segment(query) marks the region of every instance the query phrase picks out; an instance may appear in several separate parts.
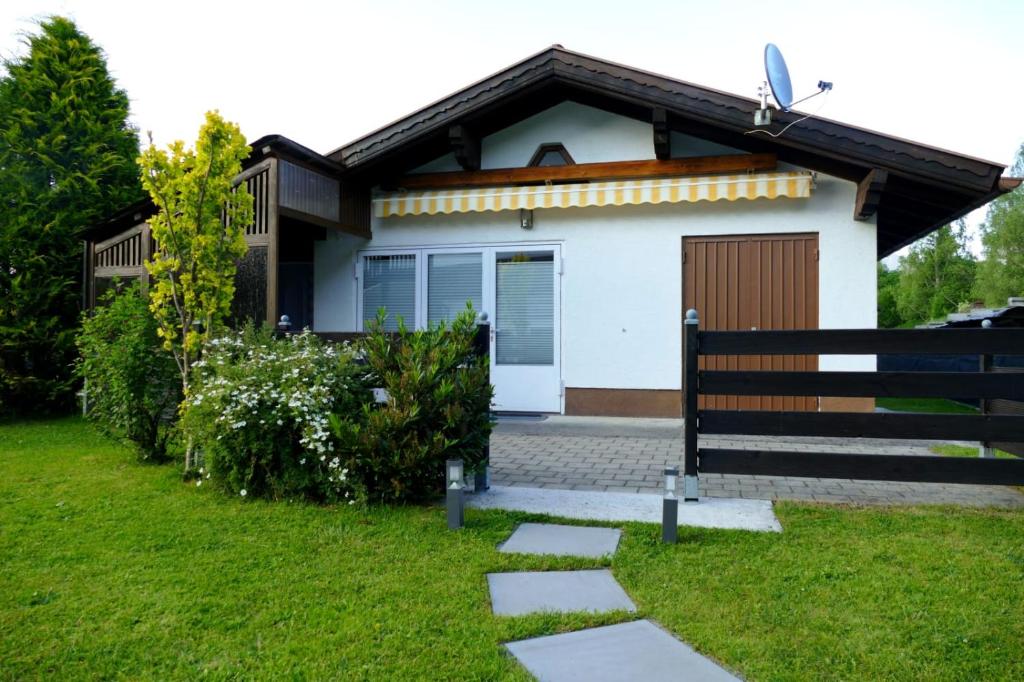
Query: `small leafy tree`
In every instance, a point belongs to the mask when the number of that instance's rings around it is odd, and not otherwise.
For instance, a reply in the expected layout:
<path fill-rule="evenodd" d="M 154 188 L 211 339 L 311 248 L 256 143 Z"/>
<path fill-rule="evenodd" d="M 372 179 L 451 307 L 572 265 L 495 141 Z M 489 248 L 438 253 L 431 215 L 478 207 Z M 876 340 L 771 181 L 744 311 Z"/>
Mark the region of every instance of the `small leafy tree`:
<path fill-rule="evenodd" d="M 69 19 L 52 16 L 41 23 L 39 33 L 26 38 L 26 54 L 2 61 L 0 80 L 0 412 L 32 412 L 67 409 L 72 404 L 75 340 L 81 308 L 81 231 L 110 213 L 142 198 L 135 161 L 138 154 L 138 132 L 128 123 L 129 99 L 110 76 L 102 50 Z"/>
<path fill-rule="evenodd" d="M 216 333 L 229 313 L 233 296 L 236 261 L 245 254 L 244 226 L 251 222 L 253 200 L 243 184 L 233 188 L 233 181 L 250 150 L 237 125 L 226 121 L 215 111 L 207 114 L 194 149 L 186 149 L 183 142 L 177 140 L 166 150 L 159 150 L 151 143 L 141 156 L 142 181 L 158 210 L 149 223 L 157 248 L 146 266 L 152 278 L 150 289 L 150 308 L 156 318 L 159 335 L 177 363 L 183 395 L 188 398 L 193 367 L 200 357 L 203 342 Z M 185 464 L 186 471 L 192 467 L 192 452 L 188 447 Z"/>
<path fill-rule="evenodd" d="M 979 264 L 975 291 L 978 297 L 991 305 L 1005 305 L 1008 297 L 1024 295 L 1024 189 L 1019 188 L 994 200 L 989 206 L 986 218 L 981 230 L 985 259 Z M 1021 145 L 1010 174 L 1018 178 L 1024 175 L 1024 145 Z"/>
<path fill-rule="evenodd" d="M 960 305 L 970 299 L 976 267 L 976 262 L 967 247 L 967 235 L 966 224 L 961 220 L 953 226 L 944 226 L 913 245 L 908 254 L 900 259 L 900 280 L 897 295 L 897 309 L 905 322 L 920 323 L 943 316 L 958 309 Z"/>
<path fill-rule="evenodd" d="M 89 408 L 88 416 L 108 432 L 128 440 L 137 449 L 140 459 L 147 461 L 165 460 L 176 407 L 181 400 L 180 383 L 173 358 L 162 346 L 157 334 L 157 325 L 136 282 L 119 293 L 116 288 L 108 291 L 92 314 L 83 315 L 82 329 L 76 341 L 81 355 L 75 370 L 86 383 Z"/>

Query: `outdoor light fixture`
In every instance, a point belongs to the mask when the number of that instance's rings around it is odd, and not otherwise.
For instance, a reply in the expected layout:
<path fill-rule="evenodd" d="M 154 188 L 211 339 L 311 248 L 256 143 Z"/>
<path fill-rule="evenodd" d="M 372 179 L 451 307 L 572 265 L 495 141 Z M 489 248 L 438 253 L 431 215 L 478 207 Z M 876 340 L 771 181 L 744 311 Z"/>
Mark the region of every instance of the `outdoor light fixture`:
<path fill-rule="evenodd" d="M 528 209 L 521 209 L 519 214 L 520 220 L 520 227 L 525 230 L 531 230 L 533 227 L 533 211 Z"/>
<path fill-rule="evenodd" d="M 463 489 L 464 469 L 463 459 L 447 460 L 446 469 L 446 500 L 448 529 L 460 529 L 464 522 L 464 493 Z"/>
<path fill-rule="evenodd" d="M 678 515 L 678 499 L 676 495 L 676 486 L 679 472 L 677 467 L 668 467 L 664 469 L 665 487 L 663 502 L 662 535 L 663 543 L 676 543 L 677 539 Z"/>

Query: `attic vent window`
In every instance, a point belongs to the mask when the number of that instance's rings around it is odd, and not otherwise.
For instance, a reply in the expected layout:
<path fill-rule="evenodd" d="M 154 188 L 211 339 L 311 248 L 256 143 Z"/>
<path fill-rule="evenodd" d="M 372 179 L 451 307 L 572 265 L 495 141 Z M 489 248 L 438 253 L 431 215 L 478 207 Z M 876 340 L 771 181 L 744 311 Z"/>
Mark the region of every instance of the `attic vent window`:
<path fill-rule="evenodd" d="M 557 143 L 540 145 L 529 162 L 528 166 L 533 167 L 547 167 L 556 166 L 575 165 L 575 162 L 563 144 Z"/>

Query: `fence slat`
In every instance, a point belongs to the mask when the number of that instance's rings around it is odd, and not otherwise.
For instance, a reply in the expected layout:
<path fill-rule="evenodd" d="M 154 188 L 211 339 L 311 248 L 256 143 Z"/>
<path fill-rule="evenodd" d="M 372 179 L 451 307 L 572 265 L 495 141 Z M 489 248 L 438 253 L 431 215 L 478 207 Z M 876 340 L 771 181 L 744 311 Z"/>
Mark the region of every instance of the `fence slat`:
<path fill-rule="evenodd" d="M 956 414 L 845 413 L 841 412 L 752 412 L 724 411 L 703 411 L 699 413 L 700 433 L 705 434 L 787 436 L 817 436 L 847 438 L 883 438 L 985 440 L 1024 440 L 1024 416 L 1008 416 Z"/>
<path fill-rule="evenodd" d="M 977 329 L 951 329 L 871 330 L 867 329 L 726 331 L 701 331 L 699 340 L 700 354 L 707 355 L 871 354 L 909 353 L 920 354 L 986 354 L 1005 355 L 1024 354 L 1024 330 L 1010 328 Z"/>
<path fill-rule="evenodd" d="M 1024 382 L 1009 374 L 979 374 L 947 372 L 735 372 L 705 370 L 699 373 L 700 394 L 709 395 L 753 395 L 856 397 L 973 398 L 1002 398 L 1012 400 L 1024 400 Z"/>
<path fill-rule="evenodd" d="M 906 481 L 995 485 L 1024 485 L 1024 460 L 967 458 L 963 457 L 882 455 L 752 450 L 701 449 L 699 453 L 700 470 L 704 473 L 759 475 L 870 480 Z"/>

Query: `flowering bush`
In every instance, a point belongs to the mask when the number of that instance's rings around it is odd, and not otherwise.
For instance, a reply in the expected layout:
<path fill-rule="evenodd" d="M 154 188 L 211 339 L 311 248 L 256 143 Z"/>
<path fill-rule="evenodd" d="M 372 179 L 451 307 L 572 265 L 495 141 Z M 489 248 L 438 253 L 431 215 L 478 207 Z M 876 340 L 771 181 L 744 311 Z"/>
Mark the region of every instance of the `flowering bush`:
<path fill-rule="evenodd" d="M 373 386 L 385 388 L 388 397 L 386 403 L 367 403 L 356 419 L 351 412 L 335 412 L 331 420 L 343 460 L 369 500 L 388 502 L 419 500 L 439 495 L 444 489 L 446 459 L 463 459 L 469 472 L 482 464 L 491 428 L 489 408 L 493 392 L 489 379 L 487 359 L 475 356 L 473 346 L 476 329 L 474 312 L 469 308 L 448 326 L 441 325 L 410 333 L 400 322 L 398 335 L 385 332 L 381 315 L 361 345 L 369 371 L 367 379 Z"/>
<path fill-rule="evenodd" d="M 204 452 L 203 476 L 238 494 L 271 497 L 302 496 L 321 501 L 353 500 L 357 493 L 349 471 L 335 451 L 335 444 L 328 421 L 330 414 L 355 414 L 371 396 L 360 379 L 360 370 L 349 347 L 325 344 L 308 332 L 277 339 L 268 328 L 257 329 L 250 326 L 214 339 L 208 344 L 202 361 L 197 364 L 193 387 L 186 401 L 182 426 Z"/>

